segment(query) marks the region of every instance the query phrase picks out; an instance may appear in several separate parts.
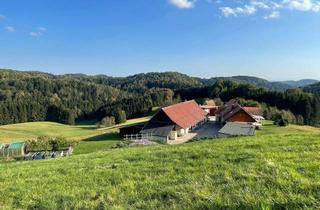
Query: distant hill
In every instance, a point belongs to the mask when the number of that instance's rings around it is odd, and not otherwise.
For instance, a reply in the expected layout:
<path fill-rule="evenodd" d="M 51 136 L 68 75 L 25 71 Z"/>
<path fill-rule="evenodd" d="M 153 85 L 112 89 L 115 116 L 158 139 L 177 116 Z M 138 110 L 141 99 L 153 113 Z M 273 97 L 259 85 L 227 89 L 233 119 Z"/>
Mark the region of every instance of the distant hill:
<path fill-rule="evenodd" d="M 244 97 L 247 92 L 240 92 L 249 87 L 242 85 L 247 84 L 266 90 L 256 90 L 256 96 L 264 92 L 271 90 L 279 92 L 292 88 L 290 85 L 279 82 L 271 82 L 267 80 L 255 77 L 245 76 L 223 77 L 215 77 L 208 79 L 193 77 L 177 72 L 165 72 L 161 73 L 155 72 L 139 74 L 125 77 L 112 77 L 104 75 L 97 75 L 93 76 L 82 74 L 76 74 L 56 75 L 42 72 L 30 71 L 0 70 L 0 124 L 8 124 L 24 122 L 45 121 L 52 121 L 73 124 L 75 120 L 101 119 L 107 116 L 118 116 L 116 121 L 121 122 L 121 117 L 124 118 L 124 113 L 128 119 L 140 116 L 148 112 L 152 107 L 163 106 L 181 100 L 197 98 L 215 97 L 226 90 L 234 95 L 241 93 L 238 97 Z M 305 89 L 312 92 L 318 87 L 315 85 Z M 287 108 L 290 104 L 285 101 L 280 108 L 282 109 Z M 306 115 L 300 110 L 293 109 L 295 113 Z M 250 87 L 251 94 L 253 94 L 254 87 Z M 266 101 L 266 98 L 261 98 L 262 103 Z M 281 103 L 273 104 L 272 102 L 273 107 Z M 236 89 L 242 86 L 241 90 Z M 281 92 L 276 94 L 281 96 Z"/>
<path fill-rule="evenodd" d="M 279 82 L 271 82 L 267 80 L 256 77 L 248 76 L 235 76 L 231 77 L 215 77 L 208 79 L 200 79 L 201 82 L 205 85 L 210 85 L 214 84 L 217 80 L 225 80 L 237 82 L 243 84 L 249 84 L 254 85 L 261 88 L 265 88 L 270 90 L 274 90 L 283 91 L 293 87 L 289 85 Z"/>
<path fill-rule="evenodd" d="M 310 85 L 304 87 L 303 89 L 306 93 L 307 92 L 313 93 L 320 94 L 320 82 Z"/>
<path fill-rule="evenodd" d="M 311 79 L 305 79 L 301 80 L 295 81 L 292 80 L 279 82 L 293 87 L 302 87 L 314 84 L 320 82 L 320 81 Z"/>
<path fill-rule="evenodd" d="M 193 77 L 177 72 L 157 72 L 143 73 L 125 77 L 113 77 L 105 75 L 96 75 L 92 76 L 83 74 L 74 74 L 56 75 L 35 71 L 0 70 L 1 76 L 7 79 L 20 78 L 26 78 L 37 77 L 49 79 L 60 79 L 75 80 L 109 86 L 131 92 L 139 91 L 154 88 L 158 88 L 181 89 L 193 87 L 200 87 L 214 85 L 219 80 L 224 80 L 236 82 L 242 84 L 250 84 L 260 88 L 264 88 L 269 90 L 284 91 L 291 88 L 302 87 L 318 82 L 317 80 L 305 79 L 297 81 L 284 81 L 274 82 L 264 79 L 256 77 L 248 76 L 217 77 L 213 77 L 208 79 L 204 78 Z"/>

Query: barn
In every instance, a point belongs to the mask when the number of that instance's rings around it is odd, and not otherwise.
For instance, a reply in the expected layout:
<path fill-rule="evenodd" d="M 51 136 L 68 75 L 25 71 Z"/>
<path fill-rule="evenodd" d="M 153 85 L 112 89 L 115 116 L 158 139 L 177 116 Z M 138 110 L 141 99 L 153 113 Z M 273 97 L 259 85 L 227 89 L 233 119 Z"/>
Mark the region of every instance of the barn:
<path fill-rule="evenodd" d="M 221 123 L 230 122 L 242 122 L 253 123 L 257 123 L 257 121 L 252 114 L 250 114 L 247 110 L 240 106 L 236 100 L 234 99 L 231 100 L 222 106 L 220 106 L 216 113 L 216 118 L 217 122 Z"/>
<path fill-rule="evenodd" d="M 140 122 L 142 123 L 137 123 L 122 127 L 118 130 L 120 130 L 120 136 L 123 137 L 126 135 L 137 134 L 139 134 L 144 127 L 146 123 L 147 122 Z"/>
<path fill-rule="evenodd" d="M 205 123 L 207 119 L 206 117 L 207 113 L 201 109 L 199 105 L 193 100 L 191 100 L 163 108 L 155 115 L 149 121 L 144 127 L 140 133 L 143 134 L 151 134 L 153 139 L 151 140 L 158 140 L 166 142 L 169 140 L 176 140 L 185 135 L 195 128 Z"/>

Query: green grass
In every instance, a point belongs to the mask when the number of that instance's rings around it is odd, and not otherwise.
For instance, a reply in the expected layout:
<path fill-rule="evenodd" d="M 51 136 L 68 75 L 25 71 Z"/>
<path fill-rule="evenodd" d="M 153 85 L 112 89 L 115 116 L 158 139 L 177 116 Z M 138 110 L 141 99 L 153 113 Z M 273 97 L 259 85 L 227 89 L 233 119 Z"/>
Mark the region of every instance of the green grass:
<path fill-rule="evenodd" d="M 268 124 L 253 137 L 242 137 L 200 141 L 182 145 L 162 145 L 133 148 L 113 149 L 87 154 L 76 155 L 69 158 L 28 162 L 16 162 L 0 164 L 0 208 L 9 209 L 285 209 L 314 209 L 319 208 L 320 200 L 320 133 L 318 129 L 306 126 L 292 126 L 281 128 Z M 88 146 L 93 142 L 88 141 Z"/>
<path fill-rule="evenodd" d="M 79 142 L 75 149 L 75 154 L 81 154 L 107 150 L 113 145 L 119 142 L 121 138 L 118 134 L 119 128 L 123 126 L 128 125 L 135 123 L 147 121 L 151 116 L 147 116 L 145 117 L 129 120 L 125 123 L 118 125 L 110 127 L 97 129 L 94 122 L 83 122 L 73 126 L 66 125 L 53 122 L 35 122 L 27 123 L 15 124 L 0 126 L 0 143 L 4 143 L 17 142 L 23 141 L 41 136 L 48 136 L 55 137 L 59 136 L 64 137 L 68 140 L 73 141 Z"/>

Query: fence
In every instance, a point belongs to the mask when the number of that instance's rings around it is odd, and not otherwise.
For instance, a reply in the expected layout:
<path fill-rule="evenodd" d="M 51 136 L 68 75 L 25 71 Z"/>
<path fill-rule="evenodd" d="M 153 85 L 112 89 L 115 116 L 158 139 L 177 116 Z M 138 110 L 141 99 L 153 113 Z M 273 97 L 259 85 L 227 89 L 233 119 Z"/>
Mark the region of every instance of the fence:
<path fill-rule="evenodd" d="M 130 134 L 124 135 L 124 140 L 129 141 L 137 141 L 152 140 L 153 138 L 153 137 L 152 133 L 149 133 L 145 134 Z"/>

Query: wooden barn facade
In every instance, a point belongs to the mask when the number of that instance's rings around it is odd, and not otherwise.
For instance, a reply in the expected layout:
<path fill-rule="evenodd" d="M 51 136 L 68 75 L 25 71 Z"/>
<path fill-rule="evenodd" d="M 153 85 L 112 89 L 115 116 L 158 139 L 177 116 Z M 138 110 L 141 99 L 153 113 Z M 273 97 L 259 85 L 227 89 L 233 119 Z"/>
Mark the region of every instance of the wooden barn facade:
<path fill-rule="evenodd" d="M 251 123 L 257 125 L 261 124 L 263 119 L 262 114 L 262 112 L 260 108 L 254 107 L 244 107 L 240 106 L 236 100 L 234 99 L 233 99 L 221 106 L 220 106 L 216 113 L 216 119 L 218 123 L 235 122 L 240 122 Z"/>

